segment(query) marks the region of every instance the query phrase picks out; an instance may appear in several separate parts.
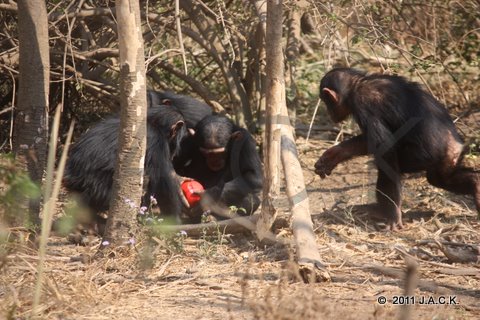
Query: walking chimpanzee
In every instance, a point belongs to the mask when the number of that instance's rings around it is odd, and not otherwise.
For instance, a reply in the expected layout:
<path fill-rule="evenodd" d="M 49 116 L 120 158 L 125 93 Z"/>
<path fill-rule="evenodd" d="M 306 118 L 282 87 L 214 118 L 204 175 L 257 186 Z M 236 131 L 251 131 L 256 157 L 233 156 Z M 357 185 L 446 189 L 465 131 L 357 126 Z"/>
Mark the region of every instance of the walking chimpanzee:
<path fill-rule="evenodd" d="M 118 146 L 118 132 L 121 120 L 116 116 L 103 121 L 85 133 L 73 146 L 69 154 L 64 177 L 64 184 L 67 189 L 80 193 L 82 202 L 88 206 L 99 219 L 97 213 L 108 210 L 109 206 Z M 180 145 L 189 135 L 184 119 L 180 113 L 170 106 L 155 106 L 148 109 L 147 120 L 147 145 L 145 161 L 145 171 L 148 181 L 144 198 L 142 202 L 146 204 L 150 202 L 150 195 L 156 198 L 161 212 L 173 215 L 179 219 L 182 208 L 182 197 L 178 179 L 172 163 L 180 152 Z"/>
<path fill-rule="evenodd" d="M 262 164 L 256 149 L 255 141 L 248 131 L 233 124 L 228 118 L 218 115 L 212 115 L 204 118 L 196 125 L 194 137 L 195 147 L 190 163 L 178 171 L 183 176 L 192 178 L 200 182 L 206 190 L 202 193 L 199 205 L 191 209 L 189 214 L 193 221 L 198 221 L 202 212 L 209 210 L 218 218 L 225 218 L 226 207 L 234 206 L 239 209 L 237 213 L 251 214 L 257 209 L 260 203 L 259 195 L 263 184 Z"/>
<path fill-rule="evenodd" d="M 427 180 L 433 185 L 456 193 L 473 195 L 477 210 L 480 212 L 480 172 L 462 165 L 463 151 L 463 142 L 444 106 L 431 95 L 422 89 L 420 85 L 398 76 L 374 74 L 370 75 L 352 68 L 337 68 L 328 72 L 321 81 L 320 96 L 326 105 L 331 119 L 335 122 L 341 122 L 351 114 L 361 129 L 361 134 L 330 148 L 324 152 L 315 165 L 315 172 L 324 178 L 340 163 L 360 155 L 373 154 L 378 173 L 376 191 L 378 212 L 387 220 L 391 229 L 402 228 L 401 199 L 401 173 L 426 171 Z"/>

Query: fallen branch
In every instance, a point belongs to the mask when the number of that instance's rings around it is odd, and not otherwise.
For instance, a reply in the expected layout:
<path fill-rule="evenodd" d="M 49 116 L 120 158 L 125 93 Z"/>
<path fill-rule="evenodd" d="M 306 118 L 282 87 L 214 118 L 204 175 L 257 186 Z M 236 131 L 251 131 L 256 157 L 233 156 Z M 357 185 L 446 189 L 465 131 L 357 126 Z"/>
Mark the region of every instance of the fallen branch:
<path fill-rule="evenodd" d="M 230 219 L 224 220 L 205 223 L 195 224 L 169 225 L 162 227 L 162 231 L 169 232 L 176 232 L 183 231 L 187 232 L 189 237 L 193 237 L 200 236 L 206 233 L 209 234 L 213 234 L 219 230 L 220 230 L 224 233 L 234 234 L 235 233 L 241 233 L 255 230 L 255 224 L 258 219 L 258 215 L 253 215 L 246 217 L 237 217 Z"/>
<path fill-rule="evenodd" d="M 256 223 L 260 215 L 256 214 L 251 216 L 240 216 L 229 219 L 207 223 L 175 225 L 169 225 L 162 227 L 162 231 L 174 233 L 182 231 L 186 231 L 189 237 L 198 237 L 206 234 L 209 235 L 215 234 L 220 231 L 225 234 L 231 234 L 249 232 L 255 232 L 256 228 Z M 265 239 L 275 242 L 285 244 L 294 244 L 291 241 L 286 239 L 277 237 L 273 232 L 269 232 L 265 235 Z M 287 215 L 281 217 L 287 217 Z"/>
<path fill-rule="evenodd" d="M 452 262 L 465 263 L 472 263 L 470 262 L 478 263 L 480 260 L 480 245 L 476 244 L 467 244 L 454 242 L 434 240 L 423 240 L 416 243 L 418 245 L 435 244 L 438 249 L 443 252 L 446 257 Z"/>

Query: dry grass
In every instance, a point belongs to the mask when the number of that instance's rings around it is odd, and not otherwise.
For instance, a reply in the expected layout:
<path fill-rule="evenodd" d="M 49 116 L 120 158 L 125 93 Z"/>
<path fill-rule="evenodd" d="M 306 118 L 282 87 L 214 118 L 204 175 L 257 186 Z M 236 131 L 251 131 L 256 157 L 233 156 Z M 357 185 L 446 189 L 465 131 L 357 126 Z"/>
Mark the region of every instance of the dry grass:
<path fill-rule="evenodd" d="M 218 234 L 206 239 L 184 238 L 180 252 L 161 239 L 154 241 L 139 239 L 135 247 L 115 252 L 113 257 L 90 261 L 89 257 L 96 253 L 100 240 L 96 239 L 86 246 L 77 246 L 58 236 L 51 236 L 48 243 L 41 303 L 41 318 L 48 319 L 353 319 L 389 319 L 398 317 L 400 307 L 392 304 L 392 296 L 404 294 L 405 256 L 413 258 L 418 264 L 418 285 L 414 296 L 456 296 L 457 305 L 414 305 L 412 319 L 477 319 L 480 312 L 480 268 L 478 262 L 460 262 L 460 258 L 479 257 L 480 226 L 470 198 L 454 195 L 428 185 L 423 175 L 412 175 L 405 180 L 404 193 L 405 229 L 396 233 L 378 231 L 378 224 L 365 214 L 365 205 L 374 199 L 375 171 L 367 158 L 360 158 L 340 166 L 328 180 L 320 180 L 311 170 L 321 150 L 331 143 L 313 139 L 307 145 L 299 138 L 302 164 L 308 188 L 321 257 L 332 277 L 332 283 L 305 284 L 299 280 L 293 263 L 294 249 L 278 244 L 264 247 L 256 243 L 255 238 L 248 234 L 226 235 Z M 39 254 L 27 243 L 25 230 L 2 228 L 0 233 L 6 232 L 11 241 L 0 246 L 0 319 L 26 319 L 30 316 Z M 288 239 L 292 237 L 289 227 L 278 223 L 275 233 Z M 382 295 L 390 299 L 386 305 L 377 304 L 377 298 Z M 472 161 L 478 165 L 480 159 L 473 157 Z"/>
<path fill-rule="evenodd" d="M 348 188 L 359 184 L 355 177 L 367 175 L 359 171 L 366 164 L 360 159 L 344 169 L 349 172 L 347 181 L 331 184 L 348 191 L 331 190 L 331 194 L 320 189 L 328 185 L 315 180 L 309 185 L 312 204 L 317 214 L 315 218 L 316 231 L 322 257 L 332 276 L 332 283 L 305 284 L 297 280 L 294 265 L 291 261 L 293 250 L 279 245 L 263 248 L 257 246 L 254 239 L 248 235 L 225 236 L 223 241 L 186 238 L 182 252 L 172 253 L 172 248 L 155 242 L 149 245 L 147 240 L 140 241 L 135 248 L 116 253 L 115 257 L 84 263 L 82 257 L 93 256 L 98 246 L 98 241 L 84 247 L 71 245 L 62 237 L 50 237 L 45 268 L 46 279 L 41 307 L 42 318 L 49 319 L 325 319 L 336 317 L 346 319 L 380 319 L 396 317 L 399 308 L 389 303 L 382 307 L 375 301 L 380 294 L 390 298 L 403 293 L 404 253 L 411 255 L 419 262 L 419 283 L 416 296 L 457 296 L 458 306 L 415 306 L 414 318 L 429 319 L 474 319 L 480 311 L 480 269 L 476 263 L 452 263 L 434 241 L 419 245 L 422 240 L 436 240 L 474 244 L 480 243 L 479 224 L 474 213 L 462 204 L 463 198 L 454 198 L 428 186 L 419 178 L 410 178 L 406 184 L 407 207 L 412 205 L 405 216 L 406 229 L 396 234 L 376 231 L 374 223 L 351 207 L 367 196 L 371 187 L 367 181 L 362 187 Z M 8 244 L 9 253 L 0 275 L 0 305 L 2 317 L 27 318 L 30 312 L 36 272 L 37 253 L 26 244 Z M 289 229 L 278 229 L 284 237 L 291 237 Z M 330 210 L 321 213 L 323 206 Z"/>

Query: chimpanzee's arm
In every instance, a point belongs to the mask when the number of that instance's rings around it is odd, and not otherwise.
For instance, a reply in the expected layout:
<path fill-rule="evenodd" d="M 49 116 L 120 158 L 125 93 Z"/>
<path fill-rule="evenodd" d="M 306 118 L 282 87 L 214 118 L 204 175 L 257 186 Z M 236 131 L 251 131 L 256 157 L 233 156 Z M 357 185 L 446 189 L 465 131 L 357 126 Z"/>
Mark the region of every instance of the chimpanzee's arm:
<path fill-rule="evenodd" d="M 362 134 L 349 139 L 344 141 L 337 145 L 330 148 L 326 151 L 323 154 L 315 164 L 315 172 L 323 178 L 331 174 L 332 170 L 340 163 L 344 162 L 358 156 L 366 155 L 368 152 L 367 138 Z"/>
<path fill-rule="evenodd" d="M 180 216 L 182 205 L 179 197 L 180 189 L 176 174 L 170 157 L 170 151 L 167 137 L 154 130 L 149 130 L 148 135 L 145 166 L 146 175 L 148 176 L 148 185 L 146 194 L 143 201 L 144 205 L 148 205 L 150 200 L 150 196 L 155 197 L 162 212 L 167 214 L 175 215 L 178 219 Z"/>
<path fill-rule="evenodd" d="M 249 132 L 244 129 L 240 129 L 233 138 L 230 153 L 230 169 L 233 179 L 225 182 L 220 198 L 226 203 L 243 199 L 245 197 L 250 194 L 255 194 L 261 191 L 263 184 L 263 177 L 261 160 L 256 150 L 255 142 Z"/>

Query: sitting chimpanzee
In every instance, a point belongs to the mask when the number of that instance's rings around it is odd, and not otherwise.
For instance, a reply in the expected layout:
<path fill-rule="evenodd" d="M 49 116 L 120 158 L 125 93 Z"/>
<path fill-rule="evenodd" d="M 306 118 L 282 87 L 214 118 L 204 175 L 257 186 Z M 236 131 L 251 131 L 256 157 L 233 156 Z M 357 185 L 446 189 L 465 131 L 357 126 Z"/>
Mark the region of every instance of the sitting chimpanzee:
<path fill-rule="evenodd" d="M 238 209 L 237 213 L 244 214 L 252 214 L 258 207 L 260 203 L 259 193 L 261 192 L 263 182 L 262 167 L 261 161 L 256 149 L 255 141 L 247 130 L 238 127 L 225 117 L 217 115 L 212 115 L 204 118 L 196 125 L 194 138 L 195 148 L 190 163 L 178 171 L 183 176 L 192 178 L 200 182 L 206 190 L 202 193 L 200 204 L 190 210 L 188 214 L 194 221 L 198 221 L 202 212 L 209 211 L 219 218 L 225 218 L 228 213 L 228 207 L 234 206 Z"/>
<path fill-rule="evenodd" d="M 480 211 L 480 173 L 462 165 L 463 143 L 447 111 L 441 103 L 415 83 L 398 76 L 375 74 L 371 75 L 349 68 L 336 68 L 327 73 L 321 81 L 320 96 L 327 106 L 330 116 L 334 122 L 341 122 L 351 114 L 363 133 L 326 150 L 315 165 L 315 172 L 324 178 L 340 163 L 359 155 L 373 154 L 378 173 L 376 192 L 378 211 L 388 222 L 391 229 L 402 228 L 401 201 L 401 173 L 426 171 L 427 179 L 432 185 L 457 193 L 473 195 L 477 210 Z"/>
<path fill-rule="evenodd" d="M 103 121 L 85 133 L 72 147 L 66 166 L 64 178 L 64 184 L 67 189 L 80 193 L 82 202 L 87 205 L 96 214 L 108 210 L 109 206 L 118 146 L 118 132 L 121 120 L 117 116 Z M 176 174 L 172 162 L 179 153 L 181 144 L 189 134 L 183 116 L 171 106 L 156 106 L 148 109 L 147 120 L 147 145 L 145 161 L 145 172 L 148 182 L 146 193 L 142 202 L 148 204 L 151 196 L 155 197 L 162 213 L 174 215 L 178 221 L 182 208 L 182 196 L 177 175 Z M 99 222 L 103 223 L 99 216 L 95 215 Z"/>
<path fill-rule="evenodd" d="M 164 92 L 149 90 L 147 92 L 147 96 L 148 106 L 164 105 L 168 106 L 172 106 L 184 116 L 188 128 L 194 128 L 198 122 L 206 116 L 212 114 L 212 110 L 210 106 L 203 102 L 199 101 L 199 100 L 189 96 L 174 93 L 170 91 L 164 91 Z"/>

